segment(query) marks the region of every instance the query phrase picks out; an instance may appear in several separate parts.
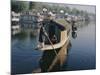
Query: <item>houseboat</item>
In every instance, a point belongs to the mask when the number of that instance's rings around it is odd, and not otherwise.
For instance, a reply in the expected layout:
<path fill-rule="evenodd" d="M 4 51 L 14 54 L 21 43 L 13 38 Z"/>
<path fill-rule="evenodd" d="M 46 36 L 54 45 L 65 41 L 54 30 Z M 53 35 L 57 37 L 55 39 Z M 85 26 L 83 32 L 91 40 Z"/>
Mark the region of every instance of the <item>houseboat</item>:
<path fill-rule="evenodd" d="M 20 14 L 18 13 L 12 12 L 11 17 L 12 15 L 11 23 L 11 27 L 12 35 L 18 34 L 20 31 L 20 26 L 19 22 L 20 18 Z"/>
<path fill-rule="evenodd" d="M 37 22 L 37 17 L 38 19 L 37 15 L 30 11 L 25 11 L 21 13 L 20 24 L 21 22 L 21 27 L 24 28 L 34 28 L 34 27 Z"/>

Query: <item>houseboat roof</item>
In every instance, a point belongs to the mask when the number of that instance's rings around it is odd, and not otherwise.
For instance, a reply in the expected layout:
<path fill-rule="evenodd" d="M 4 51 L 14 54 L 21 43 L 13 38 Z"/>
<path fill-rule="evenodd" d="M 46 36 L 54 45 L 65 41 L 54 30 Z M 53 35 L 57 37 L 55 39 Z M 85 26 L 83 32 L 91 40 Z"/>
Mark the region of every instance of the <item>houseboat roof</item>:
<path fill-rule="evenodd" d="M 67 21 L 64 19 L 57 19 L 53 20 L 53 21 L 62 26 L 66 28 L 67 29 L 69 29 L 69 25 Z"/>
<path fill-rule="evenodd" d="M 12 18 L 11 21 L 19 21 L 21 19 L 17 18 Z"/>

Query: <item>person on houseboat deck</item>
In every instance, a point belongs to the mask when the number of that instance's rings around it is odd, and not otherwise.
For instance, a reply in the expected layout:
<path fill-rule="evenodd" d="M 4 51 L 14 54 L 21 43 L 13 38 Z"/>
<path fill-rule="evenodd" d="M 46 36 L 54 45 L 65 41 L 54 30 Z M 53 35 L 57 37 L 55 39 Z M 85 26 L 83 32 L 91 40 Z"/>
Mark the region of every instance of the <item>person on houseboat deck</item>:
<path fill-rule="evenodd" d="M 42 25 L 40 29 L 39 38 L 39 43 L 38 48 L 43 48 L 44 46 L 44 42 L 45 44 L 44 40 L 45 42 L 45 36 L 48 36 L 45 30 L 44 25 Z"/>
<path fill-rule="evenodd" d="M 38 48 L 43 48 L 44 46 L 44 27 L 42 25 L 40 29 L 39 39 L 39 43 Z"/>
<path fill-rule="evenodd" d="M 52 43 L 55 44 L 57 43 L 57 38 L 55 34 L 54 34 L 52 38 L 51 39 Z"/>
<path fill-rule="evenodd" d="M 43 48 L 44 46 L 45 41 L 44 43 L 45 40 L 45 35 L 47 37 L 48 36 L 44 28 L 44 26 L 41 26 L 40 30 L 39 39 L 39 43 L 38 48 Z M 57 38 L 55 34 L 54 34 L 52 38 L 50 39 L 53 44 L 57 43 Z"/>

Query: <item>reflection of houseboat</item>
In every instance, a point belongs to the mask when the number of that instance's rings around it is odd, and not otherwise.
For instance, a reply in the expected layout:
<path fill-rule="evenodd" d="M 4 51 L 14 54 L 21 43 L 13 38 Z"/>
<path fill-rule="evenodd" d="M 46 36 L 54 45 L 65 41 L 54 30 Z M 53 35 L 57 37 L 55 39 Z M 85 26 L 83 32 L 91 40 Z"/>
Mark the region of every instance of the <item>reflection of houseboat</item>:
<path fill-rule="evenodd" d="M 68 24 L 67 26 L 67 22 L 63 19 L 58 19 L 56 20 L 52 20 L 44 24 L 45 32 L 44 32 L 46 35 L 45 34 L 46 38 L 45 36 L 44 40 L 42 36 L 40 39 L 42 38 L 43 40 L 44 41 L 40 42 L 40 48 L 38 49 L 43 50 L 49 50 L 61 48 L 65 43 L 68 39 L 69 37 L 70 28 Z M 42 33 L 41 30 L 40 28 L 40 30 L 40 37 Z M 56 39 L 54 42 L 53 38 L 56 37 Z M 41 48 L 41 44 L 42 42 L 42 46 Z"/>
<path fill-rule="evenodd" d="M 20 26 L 19 22 L 20 14 L 18 13 L 11 12 L 13 13 L 10 15 L 12 15 L 11 24 L 12 35 L 14 35 L 20 32 Z"/>

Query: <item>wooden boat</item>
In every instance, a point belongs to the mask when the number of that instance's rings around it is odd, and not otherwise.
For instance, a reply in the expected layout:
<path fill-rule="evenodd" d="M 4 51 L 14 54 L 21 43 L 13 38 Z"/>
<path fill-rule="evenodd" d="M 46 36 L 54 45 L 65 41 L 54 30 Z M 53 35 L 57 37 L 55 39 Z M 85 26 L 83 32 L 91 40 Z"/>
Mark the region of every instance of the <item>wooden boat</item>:
<path fill-rule="evenodd" d="M 44 46 L 39 48 L 39 50 L 51 50 L 61 48 L 66 42 L 69 38 L 70 26 L 71 25 L 67 25 L 69 24 L 63 19 L 58 19 L 54 20 L 50 20 L 49 22 L 45 22 L 44 27 L 45 27 L 45 31 L 47 31 L 44 33 L 47 33 L 45 38 L 44 45 Z M 57 39 L 56 43 L 53 43 L 51 38 L 52 38 L 53 35 L 56 35 Z"/>

